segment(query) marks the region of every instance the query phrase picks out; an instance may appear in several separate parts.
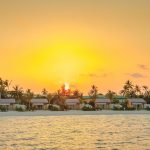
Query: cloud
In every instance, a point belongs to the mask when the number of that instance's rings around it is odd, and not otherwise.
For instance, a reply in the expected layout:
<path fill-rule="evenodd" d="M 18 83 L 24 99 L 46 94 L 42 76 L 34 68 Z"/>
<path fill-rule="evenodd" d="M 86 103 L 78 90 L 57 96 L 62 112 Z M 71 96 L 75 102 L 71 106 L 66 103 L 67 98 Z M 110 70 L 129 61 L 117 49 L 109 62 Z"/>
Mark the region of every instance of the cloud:
<path fill-rule="evenodd" d="M 70 84 L 71 89 L 72 88 L 76 88 L 76 85 L 72 84 Z"/>
<path fill-rule="evenodd" d="M 105 73 L 104 73 L 100 76 L 103 77 L 107 77 L 109 75 Z"/>
<path fill-rule="evenodd" d="M 149 69 L 146 65 L 142 64 L 138 64 L 137 66 L 139 66 L 137 67 L 143 70 L 148 70 Z"/>
<path fill-rule="evenodd" d="M 98 75 L 94 73 L 90 73 L 88 74 L 80 74 L 80 76 L 87 77 L 95 78 L 102 77 L 107 77 L 109 75 L 106 73 L 104 73 L 100 75 Z"/>
<path fill-rule="evenodd" d="M 127 74 L 134 78 L 144 78 L 146 76 L 141 75 L 143 74 L 137 73 L 128 74 L 130 73 Z"/>
<path fill-rule="evenodd" d="M 96 74 L 91 73 L 87 75 L 90 77 L 100 77 Z"/>

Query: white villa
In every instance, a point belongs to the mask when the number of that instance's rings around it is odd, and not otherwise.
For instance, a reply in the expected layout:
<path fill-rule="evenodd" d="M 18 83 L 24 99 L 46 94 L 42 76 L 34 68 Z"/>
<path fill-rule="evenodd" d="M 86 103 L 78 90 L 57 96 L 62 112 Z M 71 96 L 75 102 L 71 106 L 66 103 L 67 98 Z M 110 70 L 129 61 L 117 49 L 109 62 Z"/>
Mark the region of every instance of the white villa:
<path fill-rule="evenodd" d="M 45 109 L 43 110 L 48 109 L 48 100 L 46 99 L 32 99 L 31 102 L 32 107 L 39 110 L 42 110 Z"/>
<path fill-rule="evenodd" d="M 144 104 L 146 104 L 146 101 L 144 99 L 140 98 L 130 98 L 132 99 L 128 99 L 128 107 L 134 107 L 136 109 L 143 109 L 144 108 Z"/>
<path fill-rule="evenodd" d="M 111 102 L 109 99 L 103 98 L 98 98 L 97 100 L 96 98 L 95 105 L 96 106 L 101 107 L 103 109 L 109 109 L 109 106 Z"/>
<path fill-rule="evenodd" d="M 80 103 L 79 99 L 66 99 L 66 101 L 65 102 L 69 109 L 73 109 L 76 110 L 80 109 Z"/>
<path fill-rule="evenodd" d="M 0 106 L 4 106 L 7 107 L 8 110 L 13 110 L 14 109 L 13 106 L 15 103 L 15 99 L 0 99 Z"/>

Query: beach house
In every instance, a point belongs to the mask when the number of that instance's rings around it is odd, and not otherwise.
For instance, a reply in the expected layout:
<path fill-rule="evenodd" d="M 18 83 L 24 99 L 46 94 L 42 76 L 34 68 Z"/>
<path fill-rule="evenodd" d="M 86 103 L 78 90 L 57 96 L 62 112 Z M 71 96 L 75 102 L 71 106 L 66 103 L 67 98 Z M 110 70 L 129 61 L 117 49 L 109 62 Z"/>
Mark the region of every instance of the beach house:
<path fill-rule="evenodd" d="M 0 99 L 0 106 L 4 106 L 5 107 L 9 110 L 13 110 L 14 109 L 13 105 L 15 104 L 15 99 Z"/>
<path fill-rule="evenodd" d="M 32 98 L 31 103 L 32 108 L 33 108 L 37 110 L 44 110 L 48 109 L 48 100 L 46 99 L 33 99 Z"/>
<path fill-rule="evenodd" d="M 144 104 L 146 104 L 146 101 L 144 99 L 140 98 L 130 98 L 129 100 L 128 98 L 127 104 L 128 108 L 133 108 L 138 109 L 136 110 L 143 109 L 144 108 Z"/>
<path fill-rule="evenodd" d="M 69 109 L 78 110 L 80 109 L 80 103 L 79 99 L 66 99 L 65 103 Z"/>
<path fill-rule="evenodd" d="M 95 104 L 96 108 L 97 106 L 103 109 L 109 109 L 111 107 L 109 107 L 111 103 L 112 102 L 108 99 L 104 98 L 98 98 L 95 100 Z"/>

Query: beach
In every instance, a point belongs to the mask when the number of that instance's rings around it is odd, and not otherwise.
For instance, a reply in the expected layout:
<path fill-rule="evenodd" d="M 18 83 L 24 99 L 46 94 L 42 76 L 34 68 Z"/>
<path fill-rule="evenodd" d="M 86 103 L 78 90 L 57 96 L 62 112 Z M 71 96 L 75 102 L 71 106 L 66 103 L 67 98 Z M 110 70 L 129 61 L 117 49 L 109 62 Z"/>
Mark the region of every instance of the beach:
<path fill-rule="evenodd" d="M 4 112 L 0 112 L 0 117 L 11 116 L 56 116 L 77 115 L 131 115 L 129 114 L 138 115 L 150 115 L 150 111 L 143 110 L 135 111 L 116 111 L 110 110 L 94 111 L 85 111 L 77 110 L 61 111 L 53 111 L 40 110 L 36 111 L 28 111 L 22 112 L 12 111 Z"/>

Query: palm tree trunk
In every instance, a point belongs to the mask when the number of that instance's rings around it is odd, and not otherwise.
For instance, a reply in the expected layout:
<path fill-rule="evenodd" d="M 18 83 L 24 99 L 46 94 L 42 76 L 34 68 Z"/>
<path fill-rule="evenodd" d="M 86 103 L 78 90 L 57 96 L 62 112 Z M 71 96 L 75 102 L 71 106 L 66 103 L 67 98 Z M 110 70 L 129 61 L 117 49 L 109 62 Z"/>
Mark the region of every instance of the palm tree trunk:
<path fill-rule="evenodd" d="M 29 99 L 29 111 L 31 107 L 31 101 Z"/>

